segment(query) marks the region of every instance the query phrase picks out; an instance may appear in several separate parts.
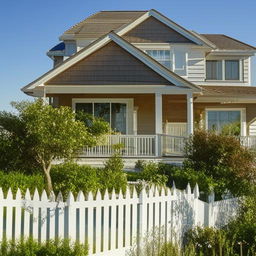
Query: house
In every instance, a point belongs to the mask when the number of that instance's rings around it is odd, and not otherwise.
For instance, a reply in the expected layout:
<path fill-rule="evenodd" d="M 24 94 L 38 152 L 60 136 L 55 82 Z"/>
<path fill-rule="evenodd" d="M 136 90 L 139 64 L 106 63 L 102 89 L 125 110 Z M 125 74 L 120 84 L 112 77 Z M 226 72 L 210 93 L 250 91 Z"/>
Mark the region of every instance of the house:
<path fill-rule="evenodd" d="M 184 140 L 196 128 L 214 129 L 220 131 L 224 125 L 231 123 L 237 123 L 240 128 L 240 133 L 243 143 L 253 145 L 256 134 L 256 87 L 251 86 L 251 57 L 256 53 L 256 48 L 226 35 L 218 34 L 200 34 L 186 29 L 163 15 L 154 9 L 147 11 L 101 11 L 89 17 L 67 30 L 60 37 L 61 42 L 46 53 L 54 61 L 54 68 L 21 89 L 23 92 L 34 97 L 40 97 L 49 98 L 49 102 L 55 106 L 69 106 L 76 110 L 83 110 L 96 116 L 104 118 L 119 135 L 109 135 L 106 144 L 84 150 L 83 156 L 93 159 L 107 157 L 112 153 L 112 145 L 119 142 L 123 143 L 122 156 L 137 159 L 142 158 L 167 159 L 174 156 L 182 156 Z"/>

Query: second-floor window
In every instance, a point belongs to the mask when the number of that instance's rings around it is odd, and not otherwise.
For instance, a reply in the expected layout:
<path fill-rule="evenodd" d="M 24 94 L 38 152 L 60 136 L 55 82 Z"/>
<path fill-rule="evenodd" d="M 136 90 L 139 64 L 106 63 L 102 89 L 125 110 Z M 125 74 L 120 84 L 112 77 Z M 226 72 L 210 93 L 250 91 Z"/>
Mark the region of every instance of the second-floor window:
<path fill-rule="evenodd" d="M 171 59 L 170 50 L 146 50 L 145 52 L 160 63 L 169 69 L 172 69 L 172 63 Z"/>
<path fill-rule="evenodd" d="M 240 80 L 240 79 L 242 75 L 240 71 L 240 60 L 207 60 L 206 63 L 206 79 L 209 80 Z"/>

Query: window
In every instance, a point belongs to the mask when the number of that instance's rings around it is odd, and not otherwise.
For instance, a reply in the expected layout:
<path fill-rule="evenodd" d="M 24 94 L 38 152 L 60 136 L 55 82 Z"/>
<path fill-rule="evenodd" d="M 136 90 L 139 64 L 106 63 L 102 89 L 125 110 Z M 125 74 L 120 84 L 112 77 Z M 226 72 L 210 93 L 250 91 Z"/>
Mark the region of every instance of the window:
<path fill-rule="evenodd" d="M 225 63 L 225 80 L 239 80 L 239 60 L 226 60 Z"/>
<path fill-rule="evenodd" d="M 169 50 L 146 50 L 145 52 L 150 56 L 169 69 L 172 69 L 172 64 L 170 52 Z"/>
<path fill-rule="evenodd" d="M 174 72 L 181 76 L 185 76 L 187 75 L 186 62 L 186 52 L 181 50 L 182 49 L 175 49 L 174 55 L 175 61 L 175 67 Z M 177 46 L 176 48 L 178 48 Z"/>
<path fill-rule="evenodd" d="M 216 131 L 219 133 L 220 133 L 225 125 L 235 123 L 237 123 L 239 126 L 241 122 L 241 111 L 239 110 L 208 110 L 207 113 L 207 129 Z"/>
<path fill-rule="evenodd" d="M 222 80 L 222 61 L 212 60 L 208 61 L 206 61 L 206 79 L 211 80 Z"/>
<path fill-rule="evenodd" d="M 240 80 L 240 78 L 242 74 L 240 74 L 240 60 L 207 60 L 206 63 L 206 79 L 209 80 Z"/>
<path fill-rule="evenodd" d="M 126 103 L 104 102 L 96 102 L 98 101 L 91 103 L 76 103 L 75 106 L 76 111 L 83 111 L 96 117 L 102 118 L 104 120 L 110 123 L 112 129 L 123 134 L 126 134 L 127 114 L 126 115 L 127 109 L 127 105 Z"/>

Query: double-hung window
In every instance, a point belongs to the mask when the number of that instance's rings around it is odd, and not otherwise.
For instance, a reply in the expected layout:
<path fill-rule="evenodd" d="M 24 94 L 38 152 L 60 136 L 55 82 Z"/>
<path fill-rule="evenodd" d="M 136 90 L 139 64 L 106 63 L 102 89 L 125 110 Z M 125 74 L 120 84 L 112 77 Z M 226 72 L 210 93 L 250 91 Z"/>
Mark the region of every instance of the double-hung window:
<path fill-rule="evenodd" d="M 242 75 L 241 68 L 241 64 L 240 60 L 207 60 L 206 63 L 206 79 L 209 80 L 235 80 L 239 81 L 241 79 Z"/>
<path fill-rule="evenodd" d="M 146 50 L 145 52 L 150 56 L 169 69 L 172 69 L 172 62 L 171 57 L 170 50 Z"/>

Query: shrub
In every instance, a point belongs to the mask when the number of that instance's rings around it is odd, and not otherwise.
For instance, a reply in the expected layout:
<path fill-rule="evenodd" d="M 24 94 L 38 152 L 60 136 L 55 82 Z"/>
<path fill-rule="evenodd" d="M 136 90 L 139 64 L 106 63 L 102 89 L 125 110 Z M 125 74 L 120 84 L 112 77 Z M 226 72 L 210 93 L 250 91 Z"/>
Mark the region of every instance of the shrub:
<path fill-rule="evenodd" d="M 90 191 L 95 192 L 103 187 L 98 176 L 99 169 L 84 165 L 79 165 L 75 163 L 65 163 L 63 164 L 56 165 L 52 167 L 52 175 L 53 185 L 55 193 L 62 192 L 65 198 L 70 190 L 71 191 L 76 194 L 81 190 L 85 193 Z"/>
<path fill-rule="evenodd" d="M 184 162 L 185 167 L 191 168 L 197 171 L 200 171 L 213 178 L 217 182 L 223 182 L 226 188 L 230 190 L 235 195 L 241 195 L 249 192 L 256 179 L 255 156 L 253 152 L 241 146 L 240 142 L 235 137 L 231 136 L 220 135 L 210 132 L 198 130 L 190 138 L 186 146 L 186 155 L 187 161 Z"/>
<path fill-rule="evenodd" d="M 105 164 L 104 168 L 100 170 L 99 171 L 99 175 L 100 183 L 102 184 L 102 188 L 105 189 L 107 188 L 110 192 L 114 189 L 117 191 L 121 191 L 119 190 L 125 191 L 126 189 L 127 183 L 127 179 L 126 175 L 123 171 L 124 165 L 123 161 L 119 154 L 119 153 L 116 152 L 113 156 L 109 158 L 109 159 Z"/>
<path fill-rule="evenodd" d="M 88 249 L 87 245 L 83 245 L 78 243 L 71 243 L 67 240 L 55 241 L 49 241 L 45 243 L 41 244 L 31 239 L 23 240 L 14 242 L 12 241 L 8 242 L 4 241 L 0 244 L 0 248 L 1 256 L 58 256 L 84 256 L 88 255 Z"/>
<path fill-rule="evenodd" d="M 39 173 L 37 174 L 32 174 L 30 175 L 19 172 L 14 172 L 6 173 L 2 171 L 0 171 L 0 186 L 3 190 L 5 195 L 10 187 L 11 188 L 14 195 L 19 187 L 23 195 L 25 194 L 27 188 L 29 189 L 31 193 L 33 193 L 36 187 L 40 193 L 42 192 L 45 187 L 45 184 L 43 175 Z"/>

